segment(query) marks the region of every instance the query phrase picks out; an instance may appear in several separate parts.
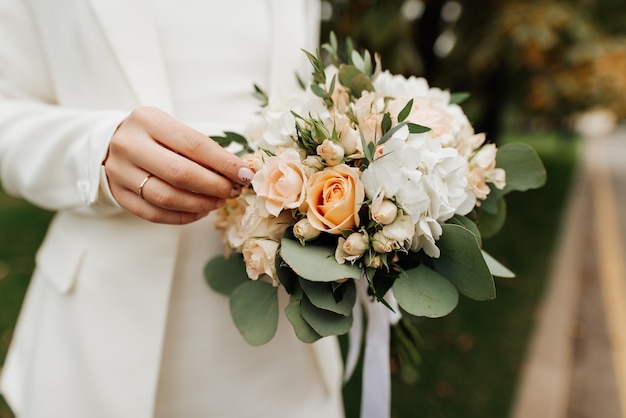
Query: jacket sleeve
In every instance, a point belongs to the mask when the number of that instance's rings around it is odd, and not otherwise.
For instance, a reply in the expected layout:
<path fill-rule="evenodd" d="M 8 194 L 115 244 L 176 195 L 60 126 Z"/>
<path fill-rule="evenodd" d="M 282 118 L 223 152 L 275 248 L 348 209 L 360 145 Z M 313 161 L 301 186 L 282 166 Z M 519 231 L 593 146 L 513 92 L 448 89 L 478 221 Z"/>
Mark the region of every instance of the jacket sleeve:
<path fill-rule="evenodd" d="M 123 210 L 105 198 L 100 189 L 101 165 L 107 151 L 110 139 L 116 128 L 126 115 L 128 111 L 114 110 L 93 110 L 65 107 L 58 104 L 48 69 L 45 52 L 40 41 L 36 26 L 30 17 L 26 2 L 22 0 L 0 0 L 0 59 L 0 180 L 5 191 L 48 210 L 68 210 L 97 215 L 110 215 Z"/>

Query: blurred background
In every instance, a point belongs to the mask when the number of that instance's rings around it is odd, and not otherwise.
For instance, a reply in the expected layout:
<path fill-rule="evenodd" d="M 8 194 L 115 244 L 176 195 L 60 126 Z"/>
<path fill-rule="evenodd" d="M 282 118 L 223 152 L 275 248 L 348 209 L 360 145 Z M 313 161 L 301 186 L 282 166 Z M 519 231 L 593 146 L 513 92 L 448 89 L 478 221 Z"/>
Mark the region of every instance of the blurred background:
<path fill-rule="evenodd" d="M 544 189 L 507 195 L 508 212 L 506 224 L 498 235 L 485 241 L 485 249 L 518 274 L 515 279 L 496 280 L 498 296 L 494 301 L 478 303 L 464 298 L 450 316 L 418 322 L 423 342 L 419 348 L 422 364 L 415 375 L 394 375 L 393 417 L 402 418 L 499 418 L 512 416 L 524 364 L 529 361 L 529 346 L 539 321 L 537 311 L 550 281 L 563 221 L 572 190 L 576 190 L 586 137 L 617 133 L 626 115 L 626 9 L 624 0 L 479 0 L 323 0 L 322 43 L 333 30 L 340 40 L 350 36 L 357 48 L 380 52 L 384 68 L 396 73 L 425 77 L 432 86 L 471 94 L 462 105 L 478 132 L 486 132 L 488 140 L 500 144 L 518 140 L 531 144 L 541 156 L 549 175 Z M 21 302 L 34 266 L 33 257 L 52 215 L 0 192 L 0 366 L 4 360 Z M 345 388 L 348 418 L 358 417 L 359 380 L 357 374 Z M 0 397 L 0 418 L 13 417 Z M 585 417 L 570 405 L 567 417 Z"/>

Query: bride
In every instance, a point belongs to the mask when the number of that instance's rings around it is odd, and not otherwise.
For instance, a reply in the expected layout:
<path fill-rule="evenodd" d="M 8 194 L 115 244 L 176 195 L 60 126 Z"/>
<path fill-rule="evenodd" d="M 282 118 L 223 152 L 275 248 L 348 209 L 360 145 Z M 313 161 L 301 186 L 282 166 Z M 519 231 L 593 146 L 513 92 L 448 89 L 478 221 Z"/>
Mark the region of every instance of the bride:
<path fill-rule="evenodd" d="M 258 104 L 251 94 L 253 82 L 272 92 L 295 87 L 295 70 L 308 68 L 302 49 L 314 50 L 318 41 L 318 3 L 314 0 L 0 0 L 0 89 L 0 180 L 5 191 L 57 213 L 36 258 L 36 266 L 2 373 L 1 390 L 17 417 L 109 418 L 178 417 L 343 417 L 340 376 L 341 364 L 336 339 L 324 339 L 313 345 L 301 344 L 285 320 L 270 343 L 260 347 L 248 347 L 230 320 L 227 298 L 212 292 L 204 282 L 202 270 L 206 261 L 223 250 L 211 211 L 238 194 L 253 174 L 243 161 L 214 144 L 206 135 L 241 129 Z"/>

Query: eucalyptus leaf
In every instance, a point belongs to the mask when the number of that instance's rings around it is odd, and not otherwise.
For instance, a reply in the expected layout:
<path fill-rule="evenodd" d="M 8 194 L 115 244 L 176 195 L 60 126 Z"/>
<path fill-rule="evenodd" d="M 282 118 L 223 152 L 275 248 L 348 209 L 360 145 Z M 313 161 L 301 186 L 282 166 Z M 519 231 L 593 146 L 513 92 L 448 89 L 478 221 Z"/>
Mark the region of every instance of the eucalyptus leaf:
<path fill-rule="evenodd" d="M 358 98 L 360 97 L 363 91 L 373 92 L 375 89 L 371 80 L 368 76 L 362 73 L 353 77 L 348 87 L 353 95 Z"/>
<path fill-rule="evenodd" d="M 340 83 L 345 86 L 349 88 L 352 81 L 358 74 L 363 74 L 358 68 L 353 65 L 342 64 L 340 65 L 338 74 Z"/>
<path fill-rule="evenodd" d="M 447 223 L 459 225 L 467 229 L 474 234 L 480 247 L 482 247 L 482 243 L 481 234 L 477 225 L 472 220 L 465 216 L 459 215 L 455 215 L 447 221 Z"/>
<path fill-rule="evenodd" d="M 494 214 L 487 211 L 481 210 L 478 217 L 478 223 L 481 233 L 484 238 L 490 238 L 496 235 L 504 225 L 506 219 L 507 209 L 506 200 L 502 198 L 497 202 L 498 208 Z"/>
<path fill-rule="evenodd" d="M 481 211 L 485 211 L 493 215 L 497 214 L 499 209 L 500 201 L 503 199 L 504 195 L 502 191 L 498 189 L 492 184 L 488 182 L 488 187 L 491 189 L 485 200 L 481 201 L 481 206 L 480 204 Z"/>
<path fill-rule="evenodd" d="M 297 287 L 299 277 L 298 276 L 282 259 L 278 254 L 276 257 L 275 266 L 278 278 L 278 279 L 288 293 L 291 294 L 295 291 L 296 285 Z"/>
<path fill-rule="evenodd" d="M 526 144 L 522 143 L 511 143 L 499 147 L 496 156 L 496 166 L 502 168 L 506 171 L 506 185 L 502 192 L 505 194 L 514 191 L 525 191 L 531 189 L 535 189 L 544 186 L 546 181 L 546 170 L 541 160 L 533 148 Z"/>
<path fill-rule="evenodd" d="M 348 332 L 352 326 L 353 320 L 352 315 L 348 316 L 337 314 L 327 310 L 320 309 L 313 305 L 305 295 L 301 301 L 301 312 L 304 319 L 316 332 L 322 336 L 342 335 Z"/>
<path fill-rule="evenodd" d="M 348 281 L 342 284 L 340 288 L 333 290 L 333 283 L 325 282 L 314 282 L 304 279 L 300 279 L 300 284 L 304 292 L 312 304 L 321 309 L 324 309 L 345 316 L 351 315 L 353 307 L 356 301 L 356 287 L 354 281 Z M 335 295 L 337 291 L 341 296 L 340 300 L 336 300 Z"/>
<path fill-rule="evenodd" d="M 254 346 L 265 344 L 273 338 L 277 329 L 278 319 L 278 305 L 277 288 L 266 282 L 258 280 L 253 282 L 251 280 L 237 287 L 232 293 L 230 299 L 230 307 L 231 315 L 235 324 L 245 340 L 250 344 Z"/>
<path fill-rule="evenodd" d="M 454 285 L 442 275 L 423 264 L 419 266 L 405 271 L 406 275 L 401 275 L 393 284 L 393 293 L 399 305 L 410 314 L 417 316 L 421 316 L 433 318 L 441 317 L 447 315 L 457 306 L 459 298 L 458 292 Z"/>
<path fill-rule="evenodd" d="M 496 277 L 507 278 L 514 278 L 515 274 L 489 254 L 483 250 L 482 252 L 483 256 L 492 275 Z"/>
<path fill-rule="evenodd" d="M 287 318 L 291 324 L 297 337 L 302 341 L 306 343 L 312 343 L 321 338 L 321 335 L 316 332 L 303 318 L 301 310 L 301 299 L 292 296 L 284 311 Z"/>
<path fill-rule="evenodd" d="M 487 300 L 495 298 L 495 285 L 475 236 L 468 230 L 460 225 L 444 224 L 442 234 L 437 244 L 441 251 L 440 258 L 432 258 L 434 268 L 454 284 L 461 294 L 475 300 Z"/>
<path fill-rule="evenodd" d="M 228 258 L 221 256 L 214 257 L 205 265 L 204 272 L 205 279 L 210 287 L 215 291 L 221 294 L 228 296 L 232 293 L 234 289 L 243 283 L 250 281 L 247 274 L 242 254 L 231 254 Z"/>
<path fill-rule="evenodd" d="M 337 263 L 334 256 L 335 252 L 335 247 L 310 244 L 304 246 L 296 239 L 289 234 L 285 234 L 281 241 L 280 251 L 280 255 L 296 274 L 305 279 L 317 282 L 332 282 L 341 279 L 348 278 L 359 279 L 361 273 L 358 267 L 348 263 L 342 264 Z"/>

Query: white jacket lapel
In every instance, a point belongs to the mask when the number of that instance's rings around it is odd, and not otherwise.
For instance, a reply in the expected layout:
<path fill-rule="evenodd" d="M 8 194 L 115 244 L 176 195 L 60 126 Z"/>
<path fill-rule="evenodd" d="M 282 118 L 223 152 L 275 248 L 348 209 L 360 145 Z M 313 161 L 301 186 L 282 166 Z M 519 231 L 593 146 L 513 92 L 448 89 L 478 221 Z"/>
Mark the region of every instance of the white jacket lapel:
<path fill-rule="evenodd" d="M 172 103 L 163 58 L 159 44 L 158 35 L 153 21 L 149 2 L 145 0 L 90 0 L 91 5 L 116 56 L 139 102 L 144 105 L 156 106 L 168 111 L 172 112 Z"/>

